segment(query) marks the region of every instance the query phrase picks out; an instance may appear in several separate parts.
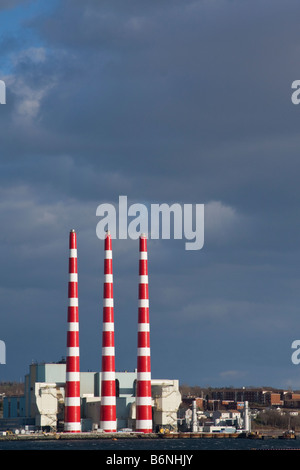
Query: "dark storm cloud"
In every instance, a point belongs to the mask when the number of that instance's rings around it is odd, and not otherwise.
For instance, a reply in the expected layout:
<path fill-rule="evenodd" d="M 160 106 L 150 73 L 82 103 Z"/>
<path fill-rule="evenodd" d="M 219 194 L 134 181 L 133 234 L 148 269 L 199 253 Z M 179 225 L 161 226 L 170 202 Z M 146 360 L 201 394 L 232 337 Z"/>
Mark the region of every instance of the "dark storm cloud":
<path fill-rule="evenodd" d="M 296 71 L 294 50 L 297 46 L 297 24 L 293 10 L 296 4 L 292 2 L 286 12 L 280 2 L 255 7 L 226 1 L 210 7 L 206 2 L 165 2 L 153 4 L 130 2 L 130 9 L 119 2 L 96 4 L 92 1 L 86 4 L 64 2 L 58 12 L 37 23 L 32 22 L 49 45 L 45 61 L 33 63 L 26 55 L 17 63 L 16 72 L 30 89 L 45 91 L 38 103 L 36 127 L 26 128 L 18 143 L 32 154 L 48 155 L 48 160 L 40 166 L 41 177 L 52 175 L 45 170 L 52 155 L 59 174 L 64 175 L 65 154 L 74 168 L 73 180 L 78 180 L 78 194 L 97 200 L 102 173 L 122 176 L 116 179 L 122 193 L 132 188 L 132 196 L 152 198 L 155 190 L 156 199 L 185 199 L 187 183 L 189 189 L 188 196 L 192 201 L 224 200 L 241 210 L 257 214 L 276 209 L 292 205 L 298 192 L 297 169 L 297 122 L 292 113 L 289 96 L 292 71 Z M 68 191 L 71 185 L 58 184 L 61 190 Z M 82 167 L 87 165 L 88 170 L 82 173 Z M 53 174 L 53 180 L 57 188 L 57 180 Z M 117 189 L 111 184 L 112 194 Z"/>
<path fill-rule="evenodd" d="M 210 8 L 206 2 L 165 2 L 153 4 L 130 2 L 130 8 L 124 8 L 120 2 L 101 3 L 101 7 L 93 2 L 85 4 L 64 2 L 59 12 L 38 25 L 41 33 L 55 51 L 40 69 L 49 80 L 55 82 L 41 103 L 41 127 L 55 136 L 54 141 L 62 152 L 71 149 L 78 162 L 87 160 L 98 172 L 104 167 L 130 176 L 139 175 L 144 186 L 150 187 L 148 198 L 153 188 L 145 174 L 159 178 L 161 191 L 165 186 L 170 195 L 169 176 L 177 180 L 176 195 L 184 191 L 183 178 L 198 178 L 201 198 L 208 194 L 207 187 L 217 197 L 235 198 L 236 190 L 243 192 L 253 181 L 253 171 L 259 192 L 267 191 L 271 168 L 275 180 L 282 181 L 284 165 L 277 147 L 282 138 L 284 149 L 298 125 L 291 114 L 289 95 L 291 78 L 297 74 L 294 51 L 297 46 L 297 25 L 292 8 L 285 13 L 277 1 L 264 7 L 244 5 L 243 9 L 235 2 L 223 2 Z M 193 199 L 200 196 L 193 180 L 190 188 Z M 296 168 L 295 150 L 290 157 L 289 164 Z"/>

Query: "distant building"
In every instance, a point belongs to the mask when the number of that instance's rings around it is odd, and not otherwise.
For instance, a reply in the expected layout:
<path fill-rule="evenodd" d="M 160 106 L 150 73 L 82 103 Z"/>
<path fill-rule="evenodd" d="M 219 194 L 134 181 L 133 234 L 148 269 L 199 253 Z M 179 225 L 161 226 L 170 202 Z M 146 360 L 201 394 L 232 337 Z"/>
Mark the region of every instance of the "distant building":
<path fill-rule="evenodd" d="M 237 410 L 217 410 L 213 412 L 212 417 L 215 426 L 223 425 L 230 426 L 234 426 L 237 428 L 242 427 L 242 423 L 243 423 L 241 415 L 241 411 Z"/>
<path fill-rule="evenodd" d="M 213 410 L 219 408 L 230 408 L 234 407 L 238 408 L 243 405 L 244 401 L 248 401 L 253 407 L 258 405 L 263 406 L 295 406 L 296 404 L 300 404 L 300 394 L 275 389 L 253 388 L 222 388 L 220 389 L 212 389 L 203 402 L 203 407 Z"/>

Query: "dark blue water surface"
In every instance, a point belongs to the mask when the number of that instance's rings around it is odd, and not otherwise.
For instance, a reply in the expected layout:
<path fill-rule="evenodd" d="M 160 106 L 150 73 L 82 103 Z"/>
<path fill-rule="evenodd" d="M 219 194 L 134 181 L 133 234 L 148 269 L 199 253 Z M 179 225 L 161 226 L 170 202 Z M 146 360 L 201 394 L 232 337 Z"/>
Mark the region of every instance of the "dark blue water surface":
<path fill-rule="evenodd" d="M 263 440 L 247 439 L 202 438 L 198 439 L 188 438 L 190 439 L 157 439 L 153 440 L 133 439 L 122 439 L 112 440 L 108 439 L 86 440 L 36 440 L 32 440 L 0 441 L 0 450 L 64 450 L 87 450 L 108 451 L 112 452 L 116 451 L 152 451 L 155 453 L 162 451 L 166 451 L 183 453 L 187 451 L 214 450 L 300 450 L 300 439 L 290 440 L 274 439 L 268 438 Z"/>

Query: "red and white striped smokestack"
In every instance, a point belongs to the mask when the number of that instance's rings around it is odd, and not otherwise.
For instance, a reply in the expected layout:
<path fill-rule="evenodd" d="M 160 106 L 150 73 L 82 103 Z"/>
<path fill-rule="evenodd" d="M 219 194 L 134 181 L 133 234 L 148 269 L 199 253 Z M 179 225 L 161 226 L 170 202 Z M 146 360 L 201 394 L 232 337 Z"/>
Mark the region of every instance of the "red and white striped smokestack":
<path fill-rule="evenodd" d="M 151 370 L 150 347 L 150 334 L 149 311 L 148 275 L 147 239 L 146 235 L 141 234 L 139 244 L 139 296 L 138 319 L 138 338 L 137 361 L 137 376 L 136 399 L 136 432 L 152 433 L 152 416 L 151 393 Z"/>
<path fill-rule="evenodd" d="M 67 351 L 66 366 L 65 406 L 64 430 L 67 432 L 81 432 L 80 383 L 79 350 L 79 326 L 78 303 L 78 281 L 77 258 L 77 240 L 75 230 L 71 230 L 69 240 L 69 272 L 68 295 L 69 300 L 68 309 Z"/>
<path fill-rule="evenodd" d="M 115 353 L 114 330 L 114 311 L 113 288 L 112 246 L 111 232 L 107 232 L 105 240 L 104 251 L 104 275 L 103 298 L 103 322 L 102 345 L 102 362 L 101 387 L 100 427 L 106 432 L 116 432 L 117 428 L 116 419 L 116 395 L 115 372 Z"/>

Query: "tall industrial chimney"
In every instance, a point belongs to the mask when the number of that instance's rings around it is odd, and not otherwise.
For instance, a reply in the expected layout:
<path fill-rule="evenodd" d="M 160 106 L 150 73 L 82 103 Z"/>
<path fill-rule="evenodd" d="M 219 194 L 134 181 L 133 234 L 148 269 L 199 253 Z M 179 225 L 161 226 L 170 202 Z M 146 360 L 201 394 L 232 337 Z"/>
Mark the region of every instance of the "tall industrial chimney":
<path fill-rule="evenodd" d="M 65 404 L 64 432 L 81 432 L 80 391 L 79 336 L 78 292 L 78 281 L 77 258 L 77 240 L 75 230 L 71 230 L 69 238 L 69 272 L 68 295 L 68 316 L 67 321 L 68 325 L 67 334 L 67 346 L 66 369 Z"/>
<path fill-rule="evenodd" d="M 250 428 L 249 411 L 249 405 L 248 401 L 244 401 L 244 429 L 246 432 L 250 432 Z"/>
<path fill-rule="evenodd" d="M 137 375 L 136 398 L 136 432 L 152 433 L 151 375 L 150 342 L 149 311 L 148 276 L 147 238 L 143 233 L 139 241 L 139 294 L 138 317 L 138 337 L 137 360 Z"/>
<path fill-rule="evenodd" d="M 105 240 L 104 251 L 104 275 L 103 298 L 103 322 L 102 345 L 102 362 L 101 387 L 100 427 L 106 432 L 116 432 L 117 428 L 116 419 L 116 395 L 115 372 L 115 353 L 114 330 L 114 311 L 113 288 L 112 250 L 112 242 L 110 232 L 107 232 Z"/>

